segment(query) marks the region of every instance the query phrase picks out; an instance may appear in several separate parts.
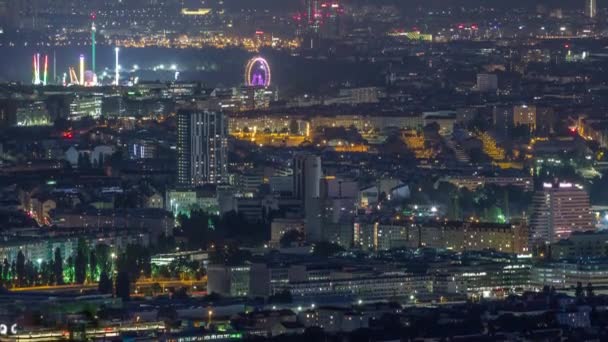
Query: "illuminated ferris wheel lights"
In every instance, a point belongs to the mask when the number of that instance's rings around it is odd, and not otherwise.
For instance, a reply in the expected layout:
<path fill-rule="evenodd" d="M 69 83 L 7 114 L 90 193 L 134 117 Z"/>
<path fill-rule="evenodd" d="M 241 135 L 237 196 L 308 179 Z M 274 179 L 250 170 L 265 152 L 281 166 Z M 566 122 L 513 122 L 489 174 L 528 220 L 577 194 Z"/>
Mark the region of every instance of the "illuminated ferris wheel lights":
<path fill-rule="evenodd" d="M 270 86 L 271 82 L 271 74 L 270 67 L 268 63 L 264 58 L 260 57 L 255 57 L 248 61 L 244 77 L 246 86 L 259 86 L 266 87 Z"/>

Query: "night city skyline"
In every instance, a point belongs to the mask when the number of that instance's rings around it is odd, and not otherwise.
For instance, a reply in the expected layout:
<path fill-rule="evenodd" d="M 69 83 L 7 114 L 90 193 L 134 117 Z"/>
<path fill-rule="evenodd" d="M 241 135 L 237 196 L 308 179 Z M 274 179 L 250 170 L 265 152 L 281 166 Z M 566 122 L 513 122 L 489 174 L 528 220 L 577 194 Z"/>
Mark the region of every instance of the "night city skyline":
<path fill-rule="evenodd" d="M 0 341 L 385 341 L 608 341 L 608 1 L 595 0 L 0 0 Z"/>

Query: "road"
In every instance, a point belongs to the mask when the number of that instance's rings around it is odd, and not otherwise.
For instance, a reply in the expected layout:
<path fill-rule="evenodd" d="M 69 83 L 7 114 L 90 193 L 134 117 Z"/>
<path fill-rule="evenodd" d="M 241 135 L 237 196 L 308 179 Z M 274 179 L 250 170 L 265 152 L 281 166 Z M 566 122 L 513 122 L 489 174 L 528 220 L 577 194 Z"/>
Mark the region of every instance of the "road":
<path fill-rule="evenodd" d="M 137 281 L 135 285 L 131 287 L 135 294 L 155 285 L 158 284 L 164 293 L 168 288 L 179 288 L 184 287 L 189 288 L 193 288 L 198 291 L 206 289 L 207 283 L 206 277 L 200 280 L 159 280 L 145 279 Z M 74 284 L 64 285 L 42 286 L 28 287 L 14 288 L 8 289 L 12 292 L 49 292 L 54 293 L 84 291 L 97 289 L 98 285 L 97 283 L 91 283 L 87 284 Z"/>

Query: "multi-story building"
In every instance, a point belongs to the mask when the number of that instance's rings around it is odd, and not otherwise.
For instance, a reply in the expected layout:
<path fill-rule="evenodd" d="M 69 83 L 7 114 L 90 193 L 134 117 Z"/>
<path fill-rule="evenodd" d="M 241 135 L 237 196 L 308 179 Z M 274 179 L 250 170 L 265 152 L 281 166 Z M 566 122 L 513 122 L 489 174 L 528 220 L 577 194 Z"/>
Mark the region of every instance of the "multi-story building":
<path fill-rule="evenodd" d="M 268 109 L 271 102 L 277 99 L 276 92 L 270 89 L 264 87 L 248 86 L 243 86 L 237 90 L 239 103 L 240 103 L 239 108 L 242 111 L 247 111 Z"/>
<path fill-rule="evenodd" d="M 584 120 L 579 120 L 578 133 L 580 135 L 599 144 L 601 148 L 606 148 L 608 145 L 608 123 L 604 120 L 598 120 L 582 119 Z"/>
<path fill-rule="evenodd" d="M 267 115 L 248 116 L 243 114 L 238 116 L 237 115 L 231 116 L 228 120 L 230 134 L 237 134 L 246 131 L 253 133 L 263 133 L 264 131 L 277 132 L 288 132 L 293 135 L 306 135 L 310 130 L 310 123 L 297 117 L 286 115 L 277 115 L 273 116 Z"/>
<path fill-rule="evenodd" d="M 473 297 L 504 297 L 512 293 L 520 293 L 531 290 L 535 288 L 531 281 L 531 272 L 532 266 L 528 259 L 521 260 L 517 259 L 485 262 L 478 260 L 465 260 L 457 264 L 447 263 L 439 263 L 431 266 L 428 273 L 434 276 L 433 290 L 435 294 L 463 294 Z"/>
<path fill-rule="evenodd" d="M 551 244 L 551 259 L 559 260 L 568 259 L 572 260 L 582 258 L 603 258 L 608 256 L 608 232 L 604 231 L 592 232 L 591 230 L 586 232 L 575 232 L 571 234 L 569 238 L 561 240 L 555 243 Z"/>
<path fill-rule="evenodd" d="M 72 234 L 54 234 L 54 236 L 44 233 L 15 238 L 6 238 L 0 245 L 0 260 L 6 259 L 10 262 L 17 260 L 17 255 L 21 251 L 26 259 L 39 264 L 43 262 L 48 262 L 54 260 L 54 252 L 58 247 L 64 261 L 76 252 L 79 238 L 84 239 L 92 249 L 97 245 L 103 244 L 109 246 L 112 252 L 117 255 L 124 250 L 130 245 L 135 244 L 145 246 L 149 245 L 149 237 L 147 233 L 143 231 L 108 231 L 106 232 L 75 232 Z"/>
<path fill-rule="evenodd" d="M 526 126 L 532 131 L 536 130 L 537 116 L 537 110 L 536 106 L 520 105 L 522 106 L 515 106 L 513 109 L 513 124 L 515 127 L 520 126 Z"/>
<path fill-rule="evenodd" d="M 45 103 L 42 101 L 36 101 L 32 102 L 21 103 L 18 107 L 16 112 L 15 125 L 18 126 L 43 126 L 52 124 L 50 116 Z"/>
<path fill-rule="evenodd" d="M 20 15 L 19 10 L 19 2 L 12 0 L 0 0 L 0 19 L 2 22 L 2 28 L 7 28 L 11 27 L 15 25 L 19 22 Z"/>
<path fill-rule="evenodd" d="M 172 236 L 175 225 L 173 216 L 167 211 L 160 209 L 149 209 L 109 209 L 55 210 L 52 214 L 52 224 L 59 228 L 83 228 L 91 230 L 110 229 L 130 230 L 135 229 L 144 230 L 148 232 L 151 239 L 155 243 L 160 236 Z"/>
<path fill-rule="evenodd" d="M 420 240 L 421 246 L 436 248 L 441 248 L 456 251 L 470 251 L 490 249 L 501 252 L 516 253 L 528 253 L 527 238 L 528 234 L 527 227 L 522 224 L 467 223 L 468 222 L 458 222 L 454 223 L 446 222 L 448 223 L 430 224 L 422 225 L 421 229 Z"/>
<path fill-rule="evenodd" d="M 158 266 L 167 266 L 177 261 L 181 261 L 196 262 L 201 263 L 205 266 L 207 266 L 209 262 L 209 252 L 202 250 L 197 250 L 193 251 L 179 251 L 171 253 L 167 253 L 152 255 L 150 261 L 151 265 Z"/>
<path fill-rule="evenodd" d="M 513 127 L 514 120 L 513 119 L 514 116 L 513 107 L 497 107 L 499 106 L 493 108 L 493 121 L 496 132 L 499 136 L 505 137 L 509 135 Z"/>
<path fill-rule="evenodd" d="M 549 107 L 545 107 L 537 106 L 536 109 L 536 135 L 546 137 L 554 133 L 555 127 L 555 112 L 553 108 Z"/>
<path fill-rule="evenodd" d="M 83 118 L 88 117 L 95 119 L 99 118 L 102 114 L 102 101 L 101 97 L 96 96 L 84 97 L 79 96 L 74 98 L 72 102 L 69 107 L 69 113 L 70 111 L 69 120 L 79 120 Z"/>
<path fill-rule="evenodd" d="M 584 12 L 586 17 L 591 18 L 595 18 L 597 13 L 597 0 L 585 0 L 585 7 Z"/>
<path fill-rule="evenodd" d="M 304 154 L 295 156 L 293 163 L 293 185 L 294 197 L 299 200 L 303 201 L 304 207 L 304 212 L 306 216 L 306 238 L 310 241 L 320 241 L 322 237 L 320 218 L 320 207 L 319 203 L 321 192 L 320 185 L 322 174 L 322 165 L 320 157 L 313 155 Z"/>
<path fill-rule="evenodd" d="M 478 74 L 477 77 L 477 90 L 480 92 L 494 92 L 498 90 L 498 79 L 496 74 L 487 74 L 483 73 L 485 74 Z"/>
<path fill-rule="evenodd" d="M 353 235 L 354 245 L 364 250 L 374 251 L 385 250 L 408 247 L 415 248 L 419 247 L 418 230 L 414 224 L 405 223 L 401 224 L 392 223 L 382 224 L 378 222 L 372 223 L 357 223 L 354 224 L 354 230 Z"/>
<path fill-rule="evenodd" d="M 178 161 L 178 182 L 180 186 L 191 187 L 212 183 L 216 184 L 224 182 L 227 176 L 227 123 L 225 115 L 219 112 L 215 112 L 191 110 L 180 110 L 177 115 L 178 119 L 177 127 L 178 133 L 177 147 Z"/>
<path fill-rule="evenodd" d="M 288 285 L 288 289 L 293 297 L 315 298 L 320 300 L 324 297 L 333 296 L 338 296 L 363 300 L 368 300 L 394 298 L 407 298 L 411 299 L 420 296 L 424 296 L 432 293 L 432 277 L 425 274 L 415 274 L 399 272 L 390 272 L 377 274 L 366 272 L 359 274 L 352 272 L 343 278 L 318 280 L 314 281 L 292 282 Z"/>
<path fill-rule="evenodd" d="M 215 265 L 210 265 L 207 267 L 208 283 L 207 292 L 226 296 L 239 297 L 249 296 L 250 290 L 250 266 L 237 266 Z"/>
<path fill-rule="evenodd" d="M 473 191 L 480 187 L 483 187 L 488 185 L 507 186 L 512 186 L 519 187 L 527 191 L 533 190 L 533 181 L 532 177 L 526 176 L 516 177 L 500 176 L 496 177 L 490 176 L 482 176 L 478 175 L 476 176 L 470 175 L 472 176 L 451 176 L 446 180 L 450 183 L 460 188 L 465 188 L 471 191 Z"/>
<path fill-rule="evenodd" d="M 313 134 L 324 127 L 342 127 L 346 128 L 353 127 L 357 129 L 362 135 L 374 131 L 380 132 L 384 130 L 392 128 L 409 129 L 421 129 L 426 124 L 423 115 L 415 113 L 416 114 L 404 115 L 331 115 L 316 116 L 310 119 L 310 133 Z"/>
<path fill-rule="evenodd" d="M 200 210 L 212 214 L 219 214 L 219 200 L 215 189 L 210 189 L 198 188 L 196 189 L 171 189 L 166 192 L 165 205 L 165 209 L 171 212 L 175 215 L 182 214 L 189 215 L 191 211 Z"/>
<path fill-rule="evenodd" d="M 151 139 L 139 139 L 129 142 L 129 155 L 131 159 L 151 159 L 156 157 L 157 153 L 157 146 L 156 142 Z"/>
<path fill-rule="evenodd" d="M 593 215 L 590 208 L 589 196 L 585 190 L 579 184 L 565 183 L 553 184 L 549 183 L 545 183 L 542 190 L 536 192 L 533 199 L 533 209 L 530 228 L 530 237 L 532 243 L 553 243 L 561 239 L 568 238 L 573 232 L 582 231 L 589 231 L 595 229 Z"/>
<path fill-rule="evenodd" d="M 297 218 L 275 218 L 271 223 L 271 237 L 270 244 L 274 246 L 278 246 L 284 234 L 290 231 L 296 230 L 304 234 L 305 224 L 303 219 Z"/>
<path fill-rule="evenodd" d="M 555 287 L 557 289 L 562 289 L 575 288 L 579 282 L 585 286 L 590 283 L 596 288 L 608 286 L 608 265 L 604 259 L 599 260 L 579 260 L 568 262 L 561 262 L 547 263 L 536 265 L 532 271 L 532 281 L 537 287 L 541 288 L 545 286 Z"/>
<path fill-rule="evenodd" d="M 528 253 L 528 230 L 524 224 L 504 224 L 457 222 L 438 222 L 419 224 L 415 224 L 406 221 L 394 222 L 383 224 L 377 222 L 371 223 L 354 223 L 354 245 L 366 250 L 386 250 L 406 247 L 411 248 L 426 247 L 450 250 L 457 252 L 491 250 L 510 253 Z"/>
<path fill-rule="evenodd" d="M 340 89 L 338 96 L 334 98 L 329 98 L 324 100 L 324 105 L 343 104 L 354 105 L 363 104 L 378 103 L 381 97 L 385 97 L 383 89 L 378 87 L 363 87 L 359 88 L 348 88 Z"/>
<path fill-rule="evenodd" d="M 322 165 L 320 157 L 313 155 L 297 155 L 293 161 L 293 168 L 294 194 L 296 198 L 303 200 L 307 198 L 320 198 L 320 183 L 322 175 Z"/>
<path fill-rule="evenodd" d="M 311 32 L 318 32 L 320 28 L 321 24 L 322 15 L 321 10 L 321 1 L 317 0 L 305 0 L 305 13 L 308 26 L 307 30 Z"/>
<path fill-rule="evenodd" d="M 328 332 L 338 332 L 342 331 L 347 332 L 351 332 L 358 329 L 367 328 L 369 325 L 370 317 L 363 313 L 353 311 L 351 308 L 337 307 L 319 307 L 318 309 L 308 310 L 298 313 L 298 319 L 305 327 L 319 327 Z"/>

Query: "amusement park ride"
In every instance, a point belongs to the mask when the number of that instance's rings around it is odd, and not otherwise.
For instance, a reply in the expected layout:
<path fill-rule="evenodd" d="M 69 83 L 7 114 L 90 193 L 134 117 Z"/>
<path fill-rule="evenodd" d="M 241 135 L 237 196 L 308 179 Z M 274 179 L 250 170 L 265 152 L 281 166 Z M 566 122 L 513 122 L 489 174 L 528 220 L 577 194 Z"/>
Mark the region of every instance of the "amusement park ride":
<path fill-rule="evenodd" d="M 91 26 L 91 69 L 87 70 L 85 62 L 86 60 L 84 53 L 79 56 L 79 63 L 77 69 L 73 66 L 69 66 L 68 73 L 64 73 L 60 81 L 56 74 L 56 57 L 53 53 L 53 77 L 51 82 L 65 86 L 79 86 L 92 87 L 100 85 L 96 69 L 96 27 L 95 22 L 96 16 L 94 12 L 91 16 L 92 23 Z M 248 60 L 245 68 L 244 81 L 244 86 L 259 89 L 265 89 L 270 87 L 272 79 L 271 69 L 267 60 L 262 57 L 258 56 Z M 33 75 L 32 84 L 46 86 L 48 83 L 48 70 L 49 56 L 45 54 L 42 60 L 40 52 L 33 55 Z M 120 77 L 119 54 L 120 49 L 116 46 L 115 50 L 115 61 L 114 78 L 111 84 L 116 86 L 120 85 Z"/>
<path fill-rule="evenodd" d="M 246 65 L 244 78 L 246 86 L 255 87 L 261 87 L 266 88 L 270 86 L 272 77 L 270 67 L 268 63 L 264 58 L 260 57 L 254 57 L 248 61 L 247 65 Z"/>
<path fill-rule="evenodd" d="M 91 41 L 92 45 L 91 50 L 91 70 L 86 70 L 85 65 L 85 57 L 82 53 L 79 58 L 78 73 L 72 65 L 68 69 L 68 74 L 64 73 L 61 82 L 57 79 L 56 70 L 56 58 L 54 54 L 53 59 L 53 81 L 61 84 L 65 86 L 73 85 L 84 86 L 94 86 L 98 85 L 98 82 L 96 70 L 96 34 L 97 30 L 95 25 L 96 13 L 91 13 Z M 42 77 L 41 75 L 40 52 L 33 55 L 33 85 L 47 85 L 48 77 L 48 55 L 44 55 L 44 72 Z M 118 70 L 118 60 L 116 63 L 116 70 Z M 117 76 L 115 82 L 115 85 L 117 82 Z"/>

